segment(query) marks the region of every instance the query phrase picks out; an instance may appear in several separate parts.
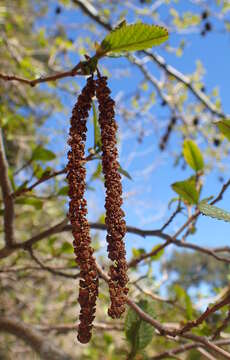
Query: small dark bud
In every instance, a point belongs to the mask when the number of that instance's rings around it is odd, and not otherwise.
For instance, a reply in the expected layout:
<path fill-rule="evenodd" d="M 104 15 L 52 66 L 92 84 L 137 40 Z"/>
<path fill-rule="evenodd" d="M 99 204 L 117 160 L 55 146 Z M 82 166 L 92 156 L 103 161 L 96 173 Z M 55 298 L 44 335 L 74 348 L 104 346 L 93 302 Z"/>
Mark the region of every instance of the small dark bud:
<path fill-rule="evenodd" d="M 57 6 L 55 10 L 55 12 L 58 16 L 62 11 L 62 10 L 60 6 Z"/>
<path fill-rule="evenodd" d="M 177 119 L 174 115 L 171 119 L 171 124 L 174 125 L 176 124 Z"/>
<path fill-rule="evenodd" d="M 200 36 L 205 36 L 206 35 L 206 31 L 204 30 L 202 30 L 200 34 L 202 35 Z"/>
<path fill-rule="evenodd" d="M 204 20 L 208 18 L 209 14 L 207 11 L 203 11 L 201 15 L 201 19 Z"/>
<path fill-rule="evenodd" d="M 220 140 L 216 138 L 213 140 L 213 142 L 214 146 L 219 147 L 220 144 Z"/>
<path fill-rule="evenodd" d="M 196 126 L 199 124 L 199 120 L 196 116 L 193 120 L 193 125 Z"/>
<path fill-rule="evenodd" d="M 206 90 L 205 86 L 202 86 L 200 90 L 205 93 L 206 91 Z"/>
<path fill-rule="evenodd" d="M 167 104 L 165 100 L 162 100 L 161 105 L 163 107 L 167 105 L 165 104 Z"/>
<path fill-rule="evenodd" d="M 209 22 L 208 21 L 205 25 L 205 29 L 207 32 L 212 30 L 212 24 Z"/>

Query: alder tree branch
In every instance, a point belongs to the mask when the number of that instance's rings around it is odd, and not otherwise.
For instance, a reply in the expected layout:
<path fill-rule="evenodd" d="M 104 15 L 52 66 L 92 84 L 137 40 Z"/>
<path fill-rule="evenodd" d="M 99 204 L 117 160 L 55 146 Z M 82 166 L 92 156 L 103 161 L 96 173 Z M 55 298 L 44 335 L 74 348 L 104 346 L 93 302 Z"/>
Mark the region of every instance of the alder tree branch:
<path fill-rule="evenodd" d="M 32 259 L 39 265 L 41 269 L 45 270 L 55 275 L 66 278 L 71 279 L 77 279 L 80 275 L 79 273 L 75 274 L 71 274 L 63 272 L 62 272 L 51 267 L 45 265 L 36 257 L 32 248 L 30 248 L 29 251 L 30 254 Z"/>
<path fill-rule="evenodd" d="M 205 347 L 204 345 L 197 342 L 191 342 L 193 343 L 183 344 L 174 349 L 165 351 L 159 354 L 152 357 L 151 356 L 151 360 L 159 360 L 170 357 L 171 356 L 183 353 L 195 348 L 201 347 Z M 222 340 L 219 340 L 213 343 L 216 345 L 220 345 L 218 346 L 225 345 L 229 345 L 230 343 L 230 339 L 226 339 Z"/>
<path fill-rule="evenodd" d="M 12 197 L 11 198 L 12 189 L 9 177 L 9 171 L 8 164 L 5 152 L 2 130 L 0 128 L 0 185 L 1 187 L 4 206 L 4 225 L 5 243 L 8 248 L 12 246 L 14 242 L 14 203 Z"/>
<path fill-rule="evenodd" d="M 52 344 L 50 340 L 43 336 L 29 324 L 26 324 L 14 318 L 10 317 L 0 317 L 0 332 L 8 333 L 14 335 L 22 340 L 28 345 L 39 355 L 41 359 L 48 360 L 73 360 L 72 356 L 65 353 Z"/>
<path fill-rule="evenodd" d="M 149 57 L 169 75 L 172 76 L 180 82 L 184 84 L 193 94 L 210 112 L 219 117 L 226 118 L 227 116 L 213 104 L 210 100 L 207 95 L 206 95 L 200 90 L 195 87 L 190 79 L 175 68 L 167 63 L 163 57 L 155 53 L 148 51 L 143 51 L 143 53 Z M 106 30 L 111 31 L 112 29 L 112 25 L 102 17 L 99 14 L 96 8 L 87 1 L 81 0 L 72 0 L 73 3 L 79 6 L 85 15 L 89 17 Z M 158 86 L 157 84 L 154 85 Z M 168 99 L 163 99 L 166 100 Z"/>
<path fill-rule="evenodd" d="M 67 77 L 73 77 L 77 75 L 82 75 L 79 70 L 80 70 L 81 66 L 82 63 L 80 61 L 74 68 L 68 71 L 62 72 L 57 73 L 46 77 L 41 77 L 31 80 L 26 79 L 16 76 L 12 75 L 8 75 L 0 73 L 0 79 L 7 81 L 17 81 L 31 86 L 32 87 L 40 83 L 46 83 L 44 82 L 54 81 Z"/>
<path fill-rule="evenodd" d="M 176 69 L 170 65 L 168 65 L 163 57 L 155 53 L 149 51 L 145 51 L 143 52 L 147 55 L 169 75 L 172 76 L 180 82 L 184 84 L 193 94 L 210 112 L 219 117 L 225 118 L 226 116 L 222 111 L 218 109 L 202 91 L 194 87 L 194 86 L 191 80 L 186 76 Z"/>

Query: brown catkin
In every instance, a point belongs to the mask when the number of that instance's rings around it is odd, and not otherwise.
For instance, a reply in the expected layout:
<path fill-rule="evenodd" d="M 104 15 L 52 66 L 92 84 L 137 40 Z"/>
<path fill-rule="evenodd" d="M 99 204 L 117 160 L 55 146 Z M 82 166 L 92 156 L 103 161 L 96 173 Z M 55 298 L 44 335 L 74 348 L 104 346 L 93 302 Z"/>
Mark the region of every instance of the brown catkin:
<path fill-rule="evenodd" d="M 92 99 L 95 93 L 95 82 L 92 76 L 90 77 L 78 98 L 77 102 L 73 108 L 72 115 L 70 122 L 70 128 L 68 144 L 72 147 L 68 153 L 67 177 L 69 185 L 69 195 L 70 199 L 69 206 L 69 217 L 72 227 L 72 231 L 74 239 L 73 244 L 76 257 L 76 261 L 80 268 L 80 283 L 79 296 L 78 300 L 81 308 L 80 313 L 80 323 L 78 327 L 78 340 L 82 343 L 88 343 L 91 337 L 92 323 L 95 317 L 95 309 L 99 283 L 97 270 L 95 260 L 93 256 L 93 248 L 91 247 L 90 230 L 89 224 L 86 217 L 87 213 L 87 203 L 84 197 L 86 186 L 85 177 L 86 179 L 86 170 L 84 166 L 85 145 L 87 128 L 86 127 L 86 122 L 92 103 Z"/>
<path fill-rule="evenodd" d="M 115 114 L 114 107 L 115 103 L 110 96 L 110 91 L 107 85 L 107 77 L 99 77 L 96 83 L 96 94 L 99 105 L 99 122 L 101 129 L 102 151 L 102 167 L 105 178 L 106 198 L 105 202 L 106 216 L 105 220 L 107 229 L 108 256 L 113 262 L 109 271 L 109 287 L 111 303 L 108 313 L 112 318 L 119 318 L 125 310 L 126 296 L 129 290 L 126 286 L 128 281 L 125 245 L 123 241 L 126 231 L 126 224 L 124 218 L 124 213 L 121 208 L 122 202 L 122 193 L 121 176 L 118 171 L 119 165 L 117 158 L 118 154 L 116 142 L 117 125 L 114 118 Z"/>

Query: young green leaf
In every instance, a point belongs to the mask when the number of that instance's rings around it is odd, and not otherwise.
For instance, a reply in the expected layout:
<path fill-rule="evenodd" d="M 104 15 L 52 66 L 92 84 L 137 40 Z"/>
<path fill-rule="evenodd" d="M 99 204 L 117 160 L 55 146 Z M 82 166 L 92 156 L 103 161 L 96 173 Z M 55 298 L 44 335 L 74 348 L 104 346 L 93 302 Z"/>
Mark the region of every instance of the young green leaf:
<path fill-rule="evenodd" d="M 222 120 L 218 122 L 217 121 L 217 125 L 221 133 L 230 141 L 230 119 L 225 119 L 227 120 Z"/>
<path fill-rule="evenodd" d="M 142 350 L 151 342 L 154 332 L 154 328 L 149 324 L 141 319 L 136 313 L 133 309 L 129 309 L 126 317 L 125 324 L 125 333 L 127 339 L 131 345 L 131 350 L 132 354 L 136 354 L 138 352 Z M 151 316 L 154 316 L 154 310 L 152 304 L 146 300 L 140 300 L 137 305 L 145 312 Z"/>
<path fill-rule="evenodd" d="M 168 32 L 166 28 L 160 26 L 141 23 L 131 24 L 133 25 L 126 25 L 124 22 L 123 26 L 117 28 L 110 32 L 105 38 L 100 45 L 97 50 L 97 56 L 102 56 L 111 53 L 117 53 L 125 51 L 132 51 L 143 50 L 151 47 L 160 44 L 168 39 Z"/>
<path fill-rule="evenodd" d="M 130 174 L 120 166 L 118 169 L 119 172 L 130 180 L 132 180 L 132 178 Z"/>
<path fill-rule="evenodd" d="M 46 161 L 50 161 L 56 158 L 56 155 L 51 151 L 42 147 L 43 146 L 39 146 L 33 151 L 32 156 L 32 160 Z"/>
<path fill-rule="evenodd" d="M 197 172 L 198 171 L 203 170 L 204 166 L 204 162 L 202 154 L 199 148 L 194 141 L 190 140 L 185 140 L 183 146 L 183 155 L 185 160 L 190 167 Z"/>
<path fill-rule="evenodd" d="M 199 199 L 199 194 L 197 190 L 196 189 L 194 180 L 189 179 L 189 180 L 182 181 L 176 182 L 171 185 L 172 189 L 178 194 L 179 194 L 182 199 L 190 204 L 197 204 Z"/>
<path fill-rule="evenodd" d="M 202 214 L 219 220 L 223 220 L 227 222 L 230 222 L 230 213 L 222 209 L 212 205 L 207 204 L 205 201 L 201 201 L 199 205 L 198 203 L 198 207 L 200 211 Z"/>

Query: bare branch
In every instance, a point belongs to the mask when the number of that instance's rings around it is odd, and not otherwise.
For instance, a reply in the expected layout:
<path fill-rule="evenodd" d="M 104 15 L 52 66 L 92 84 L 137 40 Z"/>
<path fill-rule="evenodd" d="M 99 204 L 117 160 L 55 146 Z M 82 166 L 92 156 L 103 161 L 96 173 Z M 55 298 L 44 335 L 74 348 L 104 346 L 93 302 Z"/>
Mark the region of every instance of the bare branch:
<path fill-rule="evenodd" d="M 40 331 L 46 332 L 50 332 L 53 331 L 58 334 L 62 334 L 77 330 L 77 328 L 76 324 L 64 324 L 62 325 L 40 325 L 35 327 Z M 123 329 L 123 325 L 121 324 L 116 324 L 98 323 L 94 323 L 93 326 L 94 329 L 104 331 L 122 331 Z"/>
<path fill-rule="evenodd" d="M 48 360 L 73 360 L 72 356 L 65 353 L 52 344 L 51 344 L 50 340 L 45 337 L 41 336 L 39 332 L 35 330 L 32 325 L 28 325 L 11 317 L 4 317 L 0 319 L 0 332 L 4 332 L 12 334 L 21 339 L 33 349 L 39 355 L 41 359 Z"/>
<path fill-rule="evenodd" d="M 218 327 L 212 337 L 212 340 L 214 340 L 220 335 L 221 331 L 223 331 L 228 325 L 230 321 L 230 310 L 229 308 L 228 313 L 222 324 Z"/>
<path fill-rule="evenodd" d="M 216 107 L 204 93 L 200 90 L 195 88 L 190 79 L 176 69 L 170 65 L 168 65 L 163 57 L 155 53 L 153 53 L 149 51 L 144 51 L 144 53 L 150 57 L 156 63 L 162 68 L 163 68 L 168 75 L 172 76 L 185 85 L 194 95 L 199 101 L 205 105 L 205 107 L 209 109 L 213 114 L 218 116 L 219 117 L 227 117 L 223 112 Z"/>
<path fill-rule="evenodd" d="M 50 76 L 44 77 L 40 77 L 36 79 L 30 80 L 22 78 L 17 76 L 11 75 L 1 74 L 0 72 L 0 79 L 7 81 L 17 81 L 31 86 L 32 87 L 40 83 L 46 83 L 44 82 L 54 81 L 67 77 L 72 77 L 78 75 L 82 75 L 81 71 L 79 71 L 81 68 L 82 63 L 80 61 L 74 68 L 69 71 L 61 72 L 54 74 Z"/>
<path fill-rule="evenodd" d="M 31 256 L 31 257 L 42 269 L 47 271 L 55 275 L 60 276 L 66 278 L 73 279 L 77 279 L 79 277 L 79 273 L 75 274 L 71 274 L 62 272 L 45 265 L 36 257 L 32 249 L 33 248 L 30 248 L 29 252 Z"/>
<path fill-rule="evenodd" d="M 8 163 L 6 157 L 3 140 L 2 130 L 0 128 L 0 186 L 1 186 L 4 205 L 4 230 L 6 247 L 9 247 L 13 245 L 14 241 L 14 203 L 12 197 L 11 199 L 11 194 L 12 190 L 10 180 L 8 174 Z"/>
<path fill-rule="evenodd" d="M 203 345 L 197 342 L 191 342 L 193 343 L 183 344 L 176 348 L 171 350 L 165 351 L 160 354 L 151 357 L 151 360 L 159 360 L 170 357 L 171 356 L 176 354 L 180 354 L 195 348 L 203 346 Z M 226 339 L 224 340 L 220 340 L 215 342 L 216 345 L 229 345 L 230 343 L 230 339 Z"/>

